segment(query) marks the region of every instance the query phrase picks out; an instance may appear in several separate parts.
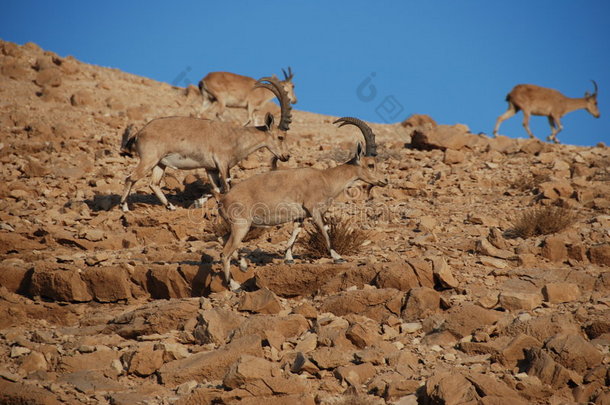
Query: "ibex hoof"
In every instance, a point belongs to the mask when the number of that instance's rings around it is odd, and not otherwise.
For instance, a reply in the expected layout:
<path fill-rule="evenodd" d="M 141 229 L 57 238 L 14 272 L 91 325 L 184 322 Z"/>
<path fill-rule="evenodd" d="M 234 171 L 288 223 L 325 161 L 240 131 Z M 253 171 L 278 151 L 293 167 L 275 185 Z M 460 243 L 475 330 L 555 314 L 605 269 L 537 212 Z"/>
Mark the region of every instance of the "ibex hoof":
<path fill-rule="evenodd" d="M 284 260 L 284 263 L 287 264 L 293 264 L 296 262 L 292 259 L 288 260 Z"/>
<path fill-rule="evenodd" d="M 333 262 L 335 264 L 345 263 L 346 261 L 346 260 L 342 258 L 337 258 L 339 259 L 334 259 Z"/>
<path fill-rule="evenodd" d="M 169 203 L 166 208 L 170 211 L 175 211 L 176 209 L 176 208 L 173 204 Z"/>
<path fill-rule="evenodd" d="M 129 208 L 127 203 L 126 202 L 122 204 L 121 205 L 121 210 L 124 212 L 129 212 Z"/>

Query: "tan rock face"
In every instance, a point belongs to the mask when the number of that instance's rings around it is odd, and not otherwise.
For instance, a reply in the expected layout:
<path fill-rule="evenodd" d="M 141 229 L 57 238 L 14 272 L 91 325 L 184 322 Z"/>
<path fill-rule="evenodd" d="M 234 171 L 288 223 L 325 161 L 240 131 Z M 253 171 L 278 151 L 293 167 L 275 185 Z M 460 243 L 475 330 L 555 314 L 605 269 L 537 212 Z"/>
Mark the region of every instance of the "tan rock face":
<path fill-rule="evenodd" d="M 289 224 L 249 234 L 241 252 L 249 263 L 245 273 L 232 264 L 233 276 L 245 286 L 241 292 L 228 292 L 219 267 L 223 231 L 214 198 L 199 209 L 188 207 L 211 187 L 204 173 L 168 169 L 161 188 L 178 210 L 165 211 L 144 181 L 138 182 L 129 200 L 134 209 L 126 214 L 116 207 L 126 179 L 132 172 L 138 158 L 119 155 L 122 133 L 130 123 L 140 130 L 151 119 L 167 116 L 201 116 L 201 95 L 196 85 L 182 88 L 58 56 L 31 43 L 21 46 L 0 40 L 0 246 L 0 403 L 72 403 L 161 404 L 242 403 L 247 404 L 420 403 L 605 403 L 607 396 L 608 292 L 610 288 L 609 148 L 547 144 L 542 141 L 470 134 L 466 125 L 438 125 L 428 117 L 411 117 L 406 124 L 371 124 L 378 146 L 377 167 L 389 181 L 388 187 L 368 189 L 358 181 L 332 202 L 327 215 L 345 218 L 367 234 L 364 243 L 341 264 L 308 255 L 301 235 L 294 249 L 295 265 L 284 264 L 283 251 L 292 231 Z M 358 135 L 355 129 L 337 128 L 332 117 L 295 110 L 288 138 L 292 160 L 278 164 L 281 170 L 296 167 L 328 168 L 350 159 Z M 542 206 L 560 206 L 574 213 L 575 223 L 552 234 L 520 238 L 514 233 L 515 219 L 525 210 Z M 230 170 L 233 185 L 269 169 L 270 153 L 262 149 Z M 227 122 L 244 123 L 246 111 L 229 108 Z M 275 102 L 255 117 L 259 123 L 267 110 L 279 114 Z"/>

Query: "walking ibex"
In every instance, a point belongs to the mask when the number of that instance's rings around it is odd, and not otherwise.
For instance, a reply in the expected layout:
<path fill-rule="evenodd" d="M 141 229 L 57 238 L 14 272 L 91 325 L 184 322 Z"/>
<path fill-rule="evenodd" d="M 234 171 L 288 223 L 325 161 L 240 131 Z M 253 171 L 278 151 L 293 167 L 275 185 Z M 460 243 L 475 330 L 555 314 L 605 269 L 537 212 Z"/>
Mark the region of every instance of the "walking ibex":
<path fill-rule="evenodd" d="M 221 120 L 226 107 L 237 107 L 247 109 L 248 117 L 244 126 L 254 122 L 254 115 L 255 111 L 259 110 L 274 97 L 263 90 L 254 87 L 255 79 L 249 77 L 227 72 L 211 72 L 202 79 L 199 83 L 199 88 L 203 97 L 202 113 L 214 107 L 216 110 L 216 117 Z M 293 105 L 298 102 L 294 92 L 294 85 L 292 81 L 293 75 L 291 68 L 289 66 L 287 73 L 283 68 L 284 80 L 279 82 L 287 94 L 290 101 Z"/>
<path fill-rule="evenodd" d="M 337 262 L 342 261 L 341 256 L 332 248 L 323 217 L 333 200 L 354 181 L 361 180 L 372 185 L 385 186 L 387 181 L 379 177 L 376 170 L 376 152 L 375 135 L 367 124 L 357 118 L 345 117 L 334 121 L 342 126 L 349 124 L 357 126 L 364 136 L 366 146 L 363 153 L 362 144 L 358 143 L 357 151 L 351 160 L 341 165 L 323 170 L 311 168 L 302 168 L 273 171 L 251 177 L 236 185 L 219 200 L 219 212 L 230 227 L 230 233 L 223 248 L 222 259 L 225 280 L 233 291 L 241 286 L 230 277 L 230 261 L 251 226 L 260 227 L 273 226 L 292 221 L 297 222 L 285 252 L 285 262 L 292 263 L 292 248 L 302 227 L 302 221 L 309 216 L 324 236 L 330 256 Z M 240 257 L 240 268 L 245 271 L 245 261 Z"/>
<path fill-rule="evenodd" d="M 275 129 L 273 116 L 268 113 L 265 118 L 265 125 L 258 127 L 243 127 L 230 123 L 187 117 L 169 117 L 152 120 L 135 134 L 131 134 L 127 130 L 123 136 L 122 150 L 127 153 L 136 151 L 140 159 L 139 164 L 128 178 L 120 202 L 122 209 L 128 211 L 127 199 L 133 185 L 152 170 L 152 176 L 150 187 L 162 203 L 170 210 L 176 209 L 165 197 L 159 185 L 166 167 L 186 170 L 204 168 L 215 192 L 226 192 L 229 188 L 228 182 L 231 168 L 253 152 L 264 147 L 274 155 L 274 159 L 286 161 L 290 156 L 287 150 L 285 139 L 291 120 L 291 106 L 283 86 L 276 78 L 266 77 L 256 82 L 255 87 L 270 90 L 280 101 L 281 115 L 279 125 Z"/>
<path fill-rule="evenodd" d="M 508 110 L 498 118 L 493 132 L 494 136 L 497 136 L 500 125 L 503 121 L 513 116 L 521 109 L 524 116 L 523 125 L 531 138 L 535 138 L 529 127 L 529 123 L 530 115 L 547 116 L 552 131 L 547 139 L 559 144 L 556 136 L 563 128 L 560 121 L 561 117 L 570 112 L 580 109 L 585 109 L 596 118 L 600 117 L 597 102 L 598 87 L 595 81 L 592 81 L 595 89 L 593 95 L 586 92 L 584 98 L 570 98 L 565 96 L 556 90 L 529 84 L 522 84 L 515 86 L 506 98 L 509 104 Z"/>

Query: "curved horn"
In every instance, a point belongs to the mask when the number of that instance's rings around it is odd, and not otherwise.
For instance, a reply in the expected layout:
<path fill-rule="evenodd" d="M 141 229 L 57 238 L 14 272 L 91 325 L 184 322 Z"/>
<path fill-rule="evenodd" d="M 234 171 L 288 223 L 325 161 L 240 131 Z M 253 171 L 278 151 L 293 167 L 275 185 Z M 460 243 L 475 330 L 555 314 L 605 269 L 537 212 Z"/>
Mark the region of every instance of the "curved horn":
<path fill-rule="evenodd" d="M 597 96 L 598 90 L 598 86 L 596 82 L 594 81 L 596 80 L 591 80 L 593 84 L 595 89 L 593 95 L 593 96 Z"/>
<path fill-rule="evenodd" d="M 376 148 L 375 135 L 370 127 L 366 123 L 359 119 L 352 117 L 342 117 L 333 122 L 335 124 L 340 123 L 339 127 L 350 124 L 358 127 L 361 131 L 365 139 L 366 148 L 365 151 L 365 156 L 376 156 L 377 154 Z"/>
<path fill-rule="evenodd" d="M 282 67 L 282 71 L 284 75 L 284 80 L 287 81 L 292 79 L 294 75 L 293 74 L 290 65 L 288 68 L 288 74 Z"/>
<path fill-rule="evenodd" d="M 258 87 L 267 89 L 274 93 L 274 95 L 279 99 L 281 111 L 281 116 L 278 128 L 283 131 L 288 131 L 291 121 L 291 106 L 290 101 L 286 92 L 282 85 L 277 78 L 271 77 L 264 77 L 259 79 L 254 86 L 256 88 Z"/>

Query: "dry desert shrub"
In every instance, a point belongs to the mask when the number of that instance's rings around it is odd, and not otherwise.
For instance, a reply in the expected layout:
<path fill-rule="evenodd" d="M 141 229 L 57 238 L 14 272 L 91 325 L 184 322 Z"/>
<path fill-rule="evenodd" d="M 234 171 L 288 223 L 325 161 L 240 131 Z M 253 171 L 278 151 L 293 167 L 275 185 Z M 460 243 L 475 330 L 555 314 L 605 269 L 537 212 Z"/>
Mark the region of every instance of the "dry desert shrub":
<path fill-rule="evenodd" d="M 353 226 L 352 221 L 348 219 L 332 216 L 325 222 L 328 226 L 328 234 L 330 239 L 331 245 L 335 251 L 341 255 L 348 255 L 356 253 L 369 236 L 369 232 Z M 315 225 L 312 229 L 306 229 L 307 235 L 298 243 L 303 247 L 307 253 L 315 257 L 323 257 L 329 255 L 324 238 Z"/>
<path fill-rule="evenodd" d="M 566 228 L 577 221 L 577 215 L 572 209 L 563 207 L 553 206 L 543 206 L 530 209 L 522 213 L 513 219 L 513 227 L 507 232 L 508 236 L 526 238 L 534 236 L 545 235 L 558 232 Z"/>
<path fill-rule="evenodd" d="M 534 189 L 538 187 L 542 183 L 546 182 L 550 180 L 550 175 L 546 173 L 540 173 L 536 174 L 528 173 L 521 176 L 516 179 L 510 184 L 511 188 L 516 189 L 522 191 L 529 191 Z"/>

